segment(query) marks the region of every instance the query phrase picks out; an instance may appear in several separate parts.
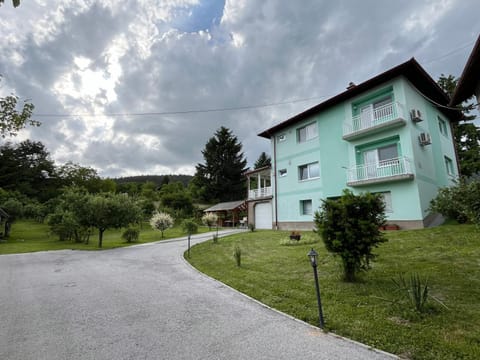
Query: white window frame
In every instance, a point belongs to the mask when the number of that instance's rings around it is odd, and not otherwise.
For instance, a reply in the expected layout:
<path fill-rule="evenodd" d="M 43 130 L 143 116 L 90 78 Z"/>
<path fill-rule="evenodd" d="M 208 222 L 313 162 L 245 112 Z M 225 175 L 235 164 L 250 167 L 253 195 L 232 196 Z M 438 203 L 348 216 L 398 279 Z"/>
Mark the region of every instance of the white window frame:
<path fill-rule="evenodd" d="M 391 192 L 389 191 L 379 193 L 382 195 L 383 201 L 385 205 L 385 212 L 388 213 L 393 213 L 393 209 Z"/>
<path fill-rule="evenodd" d="M 447 138 L 448 138 L 448 131 L 447 122 L 443 119 L 441 117 L 437 116 L 439 129 L 440 133 Z"/>
<path fill-rule="evenodd" d="M 320 171 L 319 162 L 314 162 L 310 163 L 301 165 L 298 167 L 298 171 L 299 181 L 306 181 L 314 179 L 318 179 L 320 176 Z M 318 168 L 317 173 L 318 171 L 318 175 L 316 176 L 312 176 L 311 171 L 312 173 L 312 167 L 315 166 Z M 306 168 L 307 172 L 307 176 L 306 178 L 302 178 L 303 171 L 301 170 L 305 168 Z"/>
<path fill-rule="evenodd" d="M 318 132 L 317 123 L 315 122 L 299 128 L 297 130 L 297 139 L 298 143 L 302 143 L 318 138 Z M 302 138 L 302 134 L 303 130 L 305 133 L 304 138 Z"/>
<path fill-rule="evenodd" d="M 451 176 L 455 176 L 454 168 L 452 159 L 446 156 L 444 156 L 444 160 L 447 174 Z"/>
<path fill-rule="evenodd" d="M 303 199 L 305 200 L 300 200 L 300 214 L 303 215 L 312 215 L 313 213 L 313 204 L 312 199 Z M 308 204 L 309 204 L 309 209 L 307 205 L 307 210 L 310 210 L 308 211 L 304 211 L 306 210 L 305 205 Z"/>

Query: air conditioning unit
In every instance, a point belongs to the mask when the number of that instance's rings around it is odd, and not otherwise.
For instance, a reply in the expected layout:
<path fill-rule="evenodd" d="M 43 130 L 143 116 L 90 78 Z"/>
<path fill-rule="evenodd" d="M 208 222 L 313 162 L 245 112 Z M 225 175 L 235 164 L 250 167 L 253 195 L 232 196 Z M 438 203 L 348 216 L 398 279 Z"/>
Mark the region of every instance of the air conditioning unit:
<path fill-rule="evenodd" d="M 421 133 L 419 136 L 419 142 L 421 146 L 423 146 L 431 144 L 431 138 L 429 133 Z"/>
<path fill-rule="evenodd" d="M 417 123 L 423 121 L 421 111 L 417 109 L 412 109 L 410 113 L 410 115 L 412 122 Z"/>

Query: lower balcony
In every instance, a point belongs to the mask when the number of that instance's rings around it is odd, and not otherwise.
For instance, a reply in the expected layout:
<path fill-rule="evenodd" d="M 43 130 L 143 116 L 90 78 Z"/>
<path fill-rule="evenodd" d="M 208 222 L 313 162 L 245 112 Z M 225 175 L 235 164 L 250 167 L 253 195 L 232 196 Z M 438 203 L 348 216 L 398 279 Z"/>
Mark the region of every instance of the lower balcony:
<path fill-rule="evenodd" d="M 347 169 L 347 185 L 353 187 L 360 186 L 364 186 L 377 183 L 389 182 L 407 180 L 412 180 L 414 177 L 410 159 L 406 157 L 399 157 L 394 159 L 384 160 L 379 162 L 354 166 Z"/>

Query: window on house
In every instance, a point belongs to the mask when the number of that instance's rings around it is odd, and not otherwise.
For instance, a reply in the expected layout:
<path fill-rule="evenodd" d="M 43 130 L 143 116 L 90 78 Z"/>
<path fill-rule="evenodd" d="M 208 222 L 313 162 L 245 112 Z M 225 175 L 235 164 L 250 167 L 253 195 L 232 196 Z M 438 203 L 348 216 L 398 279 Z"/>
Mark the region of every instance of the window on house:
<path fill-rule="evenodd" d="M 382 195 L 383 201 L 385 205 L 385 212 L 388 213 L 393 213 L 392 200 L 390 191 L 386 191 L 388 192 L 381 192 L 380 194 Z"/>
<path fill-rule="evenodd" d="M 280 169 L 279 172 L 279 176 L 282 177 L 283 177 L 287 175 L 287 169 Z"/>
<path fill-rule="evenodd" d="M 282 142 L 286 140 L 286 135 L 284 134 L 280 134 L 282 135 L 278 135 L 277 138 L 277 142 Z"/>
<path fill-rule="evenodd" d="M 313 139 L 318 137 L 317 125 L 316 123 L 312 123 L 301 128 L 297 129 L 297 138 L 299 143 L 305 142 Z"/>
<path fill-rule="evenodd" d="M 391 164 L 392 159 L 398 158 L 398 148 L 396 143 L 369 150 L 363 152 L 363 156 L 364 164 L 378 164 L 379 166 L 383 166 Z"/>
<path fill-rule="evenodd" d="M 454 169 L 453 162 L 449 157 L 445 156 L 444 157 L 445 164 L 446 170 L 448 175 L 455 175 Z"/>
<path fill-rule="evenodd" d="M 310 199 L 306 200 L 301 200 L 300 203 L 300 210 L 302 215 L 312 215 L 313 211 L 312 204 L 312 200 Z"/>
<path fill-rule="evenodd" d="M 438 122 L 440 133 L 446 137 L 448 137 L 448 131 L 447 122 L 441 118 L 437 116 Z"/>
<path fill-rule="evenodd" d="M 299 167 L 299 180 L 306 180 L 316 178 L 320 177 L 319 176 L 319 165 L 318 161 L 313 163 L 308 164 L 300 166 Z"/>

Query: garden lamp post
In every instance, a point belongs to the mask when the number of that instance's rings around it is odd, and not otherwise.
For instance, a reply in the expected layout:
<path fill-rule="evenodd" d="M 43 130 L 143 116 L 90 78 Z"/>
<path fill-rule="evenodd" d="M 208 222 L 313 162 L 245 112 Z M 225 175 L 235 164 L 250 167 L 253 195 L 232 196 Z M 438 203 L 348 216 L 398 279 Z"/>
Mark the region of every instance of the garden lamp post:
<path fill-rule="evenodd" d="M 324 329 L 324 321 L 322 307 L 320 293 L 318 277 L 317 270 L 317 263 L 318 253 L 312 248 L 308 254 L 306 255 L 309 257 L 313 270 L 316 289 L 316 293 L 318 306 L 319 316 L 319 324 L 320 328 Z"/>

